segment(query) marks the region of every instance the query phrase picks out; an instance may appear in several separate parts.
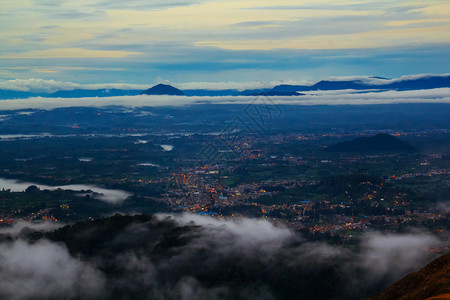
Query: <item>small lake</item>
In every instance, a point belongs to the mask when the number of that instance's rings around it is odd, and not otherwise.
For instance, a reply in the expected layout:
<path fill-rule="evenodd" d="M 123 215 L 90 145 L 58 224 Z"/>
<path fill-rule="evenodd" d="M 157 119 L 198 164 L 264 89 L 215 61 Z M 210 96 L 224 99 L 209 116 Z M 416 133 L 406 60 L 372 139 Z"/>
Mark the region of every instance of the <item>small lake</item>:
<path fill-rule="evenodd" d="M 69 185 L 55 186 L 51 186 L 29 182 L 26 182 L 12 179 L 8 179 L 0 178 L 0 189 L 9 189 L 13 192 L 22 192 L 26 190 L 29 186 L 33 185 L 37 186 L 40 190 L 54 190 L 59 189 L 76 191 L 81 192 L 85 192 L 90 191 L 100 194 L 95 196 L 96 198 L 103 201 L 114 204 L 119 204 L 126 200 L 132 194 L 128 192 L 120 190 L 107 189 L 92 185 L 77 184 Z"/>
<path fill-rule="evenodd" d="M 163 149 L 163 151 L 172 151 L 174 147 L 173 145 L 160 145 Z"/>
<path fill-rule="evenodd" d="M 161 165 L 146 162 L 145 163 L 141 163 L 137 164 L 138 166 L 149 167 L 154 167 L 159 168 L 160 166 Z"/>

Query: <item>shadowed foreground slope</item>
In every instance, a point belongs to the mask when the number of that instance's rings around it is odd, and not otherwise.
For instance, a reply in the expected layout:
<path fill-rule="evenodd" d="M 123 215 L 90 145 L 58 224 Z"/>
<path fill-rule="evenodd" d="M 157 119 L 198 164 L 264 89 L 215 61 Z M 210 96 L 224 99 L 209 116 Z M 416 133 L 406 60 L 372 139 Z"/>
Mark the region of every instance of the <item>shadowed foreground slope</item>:
<path fill-rule="evenodd" d="M 434 260 L 426 266 L 417 272 L 412 273 L 406 276 L 402 279 L 377 296 L 369 299 L 372 300 L 389 300 L 393 299 L 406 300 L 419 300 L 428 299 L 433 300 L 450 299 L 450 254 L 447 254 Z"/>

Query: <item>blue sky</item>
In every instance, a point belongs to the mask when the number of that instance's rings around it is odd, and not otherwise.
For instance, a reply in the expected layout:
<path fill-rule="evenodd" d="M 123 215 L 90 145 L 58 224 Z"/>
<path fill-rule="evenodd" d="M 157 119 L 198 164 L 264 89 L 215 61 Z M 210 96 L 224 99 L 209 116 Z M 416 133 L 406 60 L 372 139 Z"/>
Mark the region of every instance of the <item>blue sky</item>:
<path fill-rule="evenodd" d="M 38 79 L 80 83 L 123 83 L 150 84 L 166 81 L 178 83 L 199 82 L 224 82 L 232 87 L 232 82 L 295 82 L 312 81 L 332 76 L 373 75 L 388 77 L 398 77 L 402 75 L 430 73 L 448 73 L 450 68 L 450 2 L 441 0 L 415 1 L 352 0 L 346 1 L 232 0 L 131 0 L 127 1 L 109 0 L 1 0 L 0 6 L 0 81 Z"/>

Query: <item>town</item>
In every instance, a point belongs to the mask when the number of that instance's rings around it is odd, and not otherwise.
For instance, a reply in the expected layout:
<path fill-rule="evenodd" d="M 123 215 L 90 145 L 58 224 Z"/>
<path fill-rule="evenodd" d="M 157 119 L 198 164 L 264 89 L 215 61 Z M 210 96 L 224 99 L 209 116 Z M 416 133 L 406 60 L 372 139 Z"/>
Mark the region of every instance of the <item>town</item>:
<path fill-rule="evenodd" d="M 206 135 L 174 134 L 123 136 L 115 139 L 99 135 L 92 137 L 47 137 L 44 142 L 52 144 L 57 151 L 50 155 L 45 153 L 42 137 L 8 140 L 8 146 L 29 144 L 34 153 L 9 152 L 3 147 L 3 162 L 0 177 L 49 184 L 91 184 L 128 192 L 131 196 L 114 204 L 99 200 L 99 194 L 88 189 L 79 191 L 59 189 L 51 191 L 39 188 L 11 192 L 6 185 L 0 193 L 2 201 L 1 223 L 10 223 L 16 220 L 66 222 L 97 217 L 119 212 L 127 213 L 186 212 L 224 219 L 249 217 L 266 219 L 300 232 L 312 239 L 321 239 L 340 244 L 351 244 L 365 231 L 376 230 L 397 232 L 409 227 L 421 227 L 443 236 L 448 234 L 447 224 L 450 211 L 444 200 L 450 189 L 450 162 L 448 154 L 423 149 L 420 153 L 374 152 L 362 153 L 331 153 L 326 151 L 327 146 L 343 140 L 374 135 L 372 131 L 321 133 L 300 133 L 245 135 L 240 132 Z M 447 130 L 384 131 L 391 136 L 408 139 L 412 141 L 445 140 L 449 133 Z M 66 167 L 61 169 L 55 162 Z"/>

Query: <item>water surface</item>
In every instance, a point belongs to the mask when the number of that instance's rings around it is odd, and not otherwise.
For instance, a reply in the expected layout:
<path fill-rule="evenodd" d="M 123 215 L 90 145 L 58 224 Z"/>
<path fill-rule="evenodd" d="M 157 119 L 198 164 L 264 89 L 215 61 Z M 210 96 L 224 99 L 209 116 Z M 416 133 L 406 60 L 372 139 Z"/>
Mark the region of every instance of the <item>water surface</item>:
<path fill-rule="evenodd" d="M 37 186 L 40 190 L 54 190 L 59 189 L 76 191 L 83 192 L 91 191 L 100 195 L 95 195 L 95 198 L 109 203 L 116 204 L 122 203 L 124 201 L 131 195 L 131 193 L 121 190 L 106 189 L 93 185 L 77 184 L 57 186 L 52 186 L 30 182 L 26 182 L 13 179 L 8 179 L 0 178 L 0 189 L 8 189 L 14 192 L 22 192 L 26 190 L 29 186 L 33 185 Z"/>

